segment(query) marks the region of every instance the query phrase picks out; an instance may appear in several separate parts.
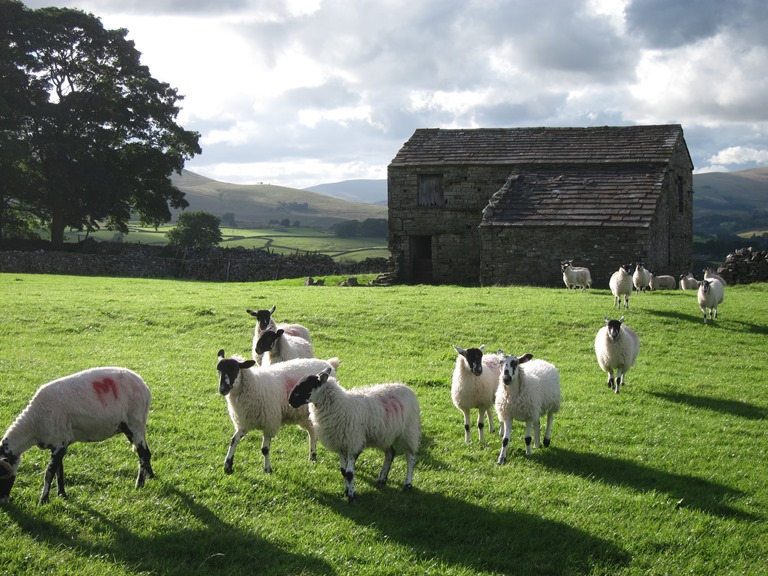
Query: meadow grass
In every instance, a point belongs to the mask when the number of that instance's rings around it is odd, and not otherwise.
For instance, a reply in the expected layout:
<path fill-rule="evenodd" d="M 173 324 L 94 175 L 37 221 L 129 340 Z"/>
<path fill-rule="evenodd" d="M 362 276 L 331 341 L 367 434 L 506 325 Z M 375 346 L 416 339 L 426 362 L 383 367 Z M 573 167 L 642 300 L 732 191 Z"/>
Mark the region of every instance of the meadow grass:
<path fill-rule="evenodd" d="M 7 574 L 557 574 L 753 574 L 768 565 L 768 465 L 768 284 L 728 287 L 719 320 L 704 326 L 694 292 L 666 291 L 633 296 L 625 318 L 643 341 L 639 358 L 619 396 L 610 392 L 595 359 L 592 341 L 605 316 L 618 317 L 607 290 L 582 292 L 530 287 L 333 287 L 303 287 L 300 279 L 276 282 L 223 284 L 142 279 L 0 274 L 0 429 L 7 428 L 41 383 L 95 365 L 122 365 L 140 372 L 154 393 L 147 434 L 156 474 L 141 491 L 133 488 L 138 462 L 124 438 L 72 446 L 65 461 L 69 500 L 53 496 L 49 505 L 37 505 L 49 453 L 34 448 L 25 454 L 10 501 L 0 508 L 0 573 Z M 345 387 L 399 380 L 413 386 L 421 403 L 423 435 L 412 491 L 402 493 L 405 459 L 396 458 L 387 488 L 374 486 L 383 455 L 367 449 L 358 460 L 355 505 L 345 502 L 337 456 L 320 446 L 316 464 L 309 464 L 307 435 L 297 427 L 285 427 L 272 443 L 273 475 L 264 474 L 260 432 L 251 432 L 238 446 L 233 476 L 223 474 L 223 461 L 233 428 L 217 386 L 215 367 L 217 350 L 249 356 L 253 324 L 245 309 L 277 305 L 276 320 L 299 322 L 310 328 L 317 357 L 340 357 L 339 380 Z M 496 465 L 500 442 L 494 433 L 482 444 L 473 428 L 471 445 L 464 445 L 462 415 L 450 402 L 450 382 L 456 356 L 451 344 L 522 354 L 528 351 L 559 366 L 564 403 L 555 420 L 551 446 L 524 457 L 523 424 L 515 422 L 506 465 Z"/>

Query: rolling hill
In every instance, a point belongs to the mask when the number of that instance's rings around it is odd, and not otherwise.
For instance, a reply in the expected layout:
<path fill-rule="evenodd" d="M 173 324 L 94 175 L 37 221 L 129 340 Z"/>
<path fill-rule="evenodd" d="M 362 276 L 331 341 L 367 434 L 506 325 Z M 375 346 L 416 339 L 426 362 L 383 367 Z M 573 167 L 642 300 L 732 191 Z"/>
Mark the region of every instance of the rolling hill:
<path fill-rule="evenodd" d="M 694 234 L 712 234 L 720 231 L 734 233 L 763 229 L 768 229 L 768 168 L 763 167 L 749 170 L 725 173 L 718 172 L 697 174 L 693 175 L 694 195 Z"/>
<path fill-rule="evenodd" d="M 368 203 L 386 206 L 388 193 L 386 179 L 375 180 L 373 179 L 354 179 L 335 183 L 321 184 L 307 188 L 306 190 L 323 194 L 350 201 Z"/>

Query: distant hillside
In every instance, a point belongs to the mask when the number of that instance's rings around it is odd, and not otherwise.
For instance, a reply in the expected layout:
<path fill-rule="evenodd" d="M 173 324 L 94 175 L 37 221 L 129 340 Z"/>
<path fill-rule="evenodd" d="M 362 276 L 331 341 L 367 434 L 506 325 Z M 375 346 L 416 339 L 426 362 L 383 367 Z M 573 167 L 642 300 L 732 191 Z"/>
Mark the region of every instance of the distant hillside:
<path fill-rule="evenodd" d="M 387 207 L 367 203 L 347 201 L 324 194 L 267 184 L 251 185 L 242 185 L 219 182 L 185 170 L 181 176 L 173 176 L 174 184 L 185 193 L 186 198 L 190 205 L 187 211 L 203 210 L 221 218 L 227 214 L 234 214 L 236 225 L 246 227 L 257 227 L 266 226 L 273 220 L 281 221 L 287 218 L 292 223 L 299 221 L 302 226 L 322 228 L 326 229 L 339 222 L 347 220 L 357 220 L 362 221 L 368 218 L 387 218 Z M 175 216 L 181 211 L 176 211 Z"/>
<path fill-rule="evenodd" d="M 333 183 L 321 184 L 307 188 L 306 190 L 354 202 L 361 202 L 386 206 L 388 194 L 386 179 L 377 180 L 367 179 L 357 179 Z"/>
<path fill-rule="evenodd" d="M 753 230 L 768 229 L 768 168 L 758 168 L 743 171 L 724 173 L 706 173 L 693 175 L 694 194 L 694 234 L 712 234 L 720 232 L 734 233 Z"/>

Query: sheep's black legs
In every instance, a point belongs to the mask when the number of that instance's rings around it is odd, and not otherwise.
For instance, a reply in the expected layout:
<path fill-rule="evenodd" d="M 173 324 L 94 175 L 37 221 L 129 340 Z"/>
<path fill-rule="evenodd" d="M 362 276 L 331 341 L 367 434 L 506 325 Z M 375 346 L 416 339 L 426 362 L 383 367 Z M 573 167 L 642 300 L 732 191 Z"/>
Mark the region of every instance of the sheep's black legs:
<path fill-rule="evenodd" d="M 377 480 L 377 485 L 383 486 L 386 484 L 391 466 L 395 456 L 395 451 L 394 447 L 390 447 L 384 451 L 385 456 L 381 472 Z"/>
<path fill-rule="evenodd" d="M 134 435 L 132 431 L 125 422 L 121 422 L 119 429 L 127 438 L 135 448 L 139 458 L 139 470 L 135 485 L 138 488 L 144 487 L 145 479 L 154 477 L 154 473 L 151 466 L 151 453 L 145 441 L 138 442 L 134 442 Z"/>
<path fill-rule="evenodd" d="M 66 499 L 66 494 L 64 489 L 63 458 L 66 455 L 67 447 L 51 450 L 51 458 L 45 472 L 43 489 L 39 501 L 40 505 L 49 502 L 49 494 L 53 477 L 56 476 L 57 480 L 58 495 Z"/>
<path fill-rule="evenodd" d="M 245 436 L 245 432 L 237 430 L 231 439 L 229 449 L 227 454 L 225 458 L 224 467 L 224 472 L 227 474 L 233 474 L 233 463 L 235 450 L 237 445 L 241 439 Z"/>

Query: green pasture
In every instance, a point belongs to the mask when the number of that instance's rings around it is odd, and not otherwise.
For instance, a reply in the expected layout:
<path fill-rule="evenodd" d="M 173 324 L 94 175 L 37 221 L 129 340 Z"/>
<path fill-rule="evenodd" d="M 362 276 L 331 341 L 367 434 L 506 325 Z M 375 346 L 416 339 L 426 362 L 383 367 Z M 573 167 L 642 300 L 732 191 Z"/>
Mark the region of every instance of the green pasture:
<path fill-rule="evenodd" d="M 392 575 L 599 575 L 757 574 L 768 566 L 768 284 L 727 287 L 719 319 L 704 325 L 694 292 L 662 291 L 632 296 L 625 320 L 642 338 L 640 356 L 619 396 L 610 392 L 594 357 L 593 340 L 605 316 L 618 316 L 607 290 L 583 292 L 527 287 L 335 287 L 303 287 L 301 279 L 264 283 L 207 283 L 142 279 L 0 274 L 0 430 L 11 424 L 41 383 L 96 365 L 123 365 L 141 373 L 154 393 L 147 434 L 156 476 L 138 491 L 133 486 L 139 461 L 122 436 L 98 444 L 73 444 L 64 462 L 69 500 L 52 495 L 49 505 L 37 505 L 49 453 L 34 447 L 25 454 L 10 500 L 0 508 L 0 574 L 173 575 L 207 574 Z M 375 487 L 383 454 L 367 449 L 359 458 L 356 473 L 357 503 L 346 503 L 337 455 L 319 446 L 317 463 L 309 464 L 306 434 L 297 427 L 285 427 L 272 442 L 272 474 L 264 474 L 260 432 L 253 431 L 237 447 L 234 475 L 224 475 L 223 462 L 233 430 L 215 373 L 217 350 L 249 356 L 254 323 L 245 310 L 277 305 L 276 320 L 302 323 L 311 330 L 316 357 L 340 357 L 339 380 L 346 388 L 387 381 L 404 381 L 415 390 L 421 405 L 423 436 L 411 492 L 402 492 L 405 459 L 396 457 L 388 487 Z M 450 402 L 450 384 L 456 356 L 451 344 L 532 355 L 554 362 L 561 372 L 563 404 L 554 424 L 551 446 L 525 457 L 522 423 L 515 421 L 507 464 L 496 465 L 500 442 L 494 433 L 481 443 L 473 427 L 471 444 L 465 446 L 461 413 Z"/>

